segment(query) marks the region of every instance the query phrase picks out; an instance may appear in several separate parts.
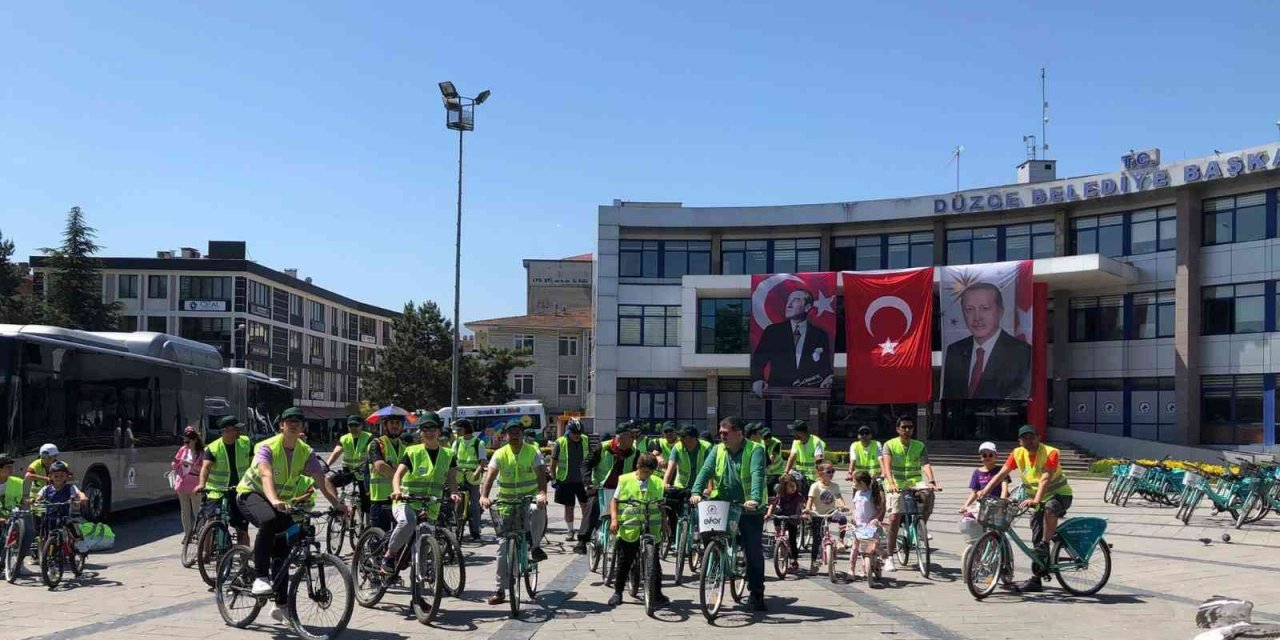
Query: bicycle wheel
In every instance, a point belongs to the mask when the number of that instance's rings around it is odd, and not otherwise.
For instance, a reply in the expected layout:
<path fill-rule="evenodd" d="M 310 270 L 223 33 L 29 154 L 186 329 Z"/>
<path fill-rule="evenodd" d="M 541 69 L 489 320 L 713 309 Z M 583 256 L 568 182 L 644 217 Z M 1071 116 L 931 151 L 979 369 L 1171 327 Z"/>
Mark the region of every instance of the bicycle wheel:
<path fill-rule="evenodd" d="M 1185 509 L 1181 518 L 1184 525 L 1188 524 L 1194 512 L 1204 497 L 1204 492 L 1201 488 L 1193 489 L 1192 493 L 1184 504 Z"/>
<path fill-rule="evenodd" d="M 917 543 L 916 554 L 917 566 L 922 577 L 928 580 L 930 573 L 931 549 L 929 543 L 926 523 L 922 518 L 915 521 L 915 536 Z"/>
<path fill-rule="evenodd" d="M 811 544 L 816 544 L 816 541 L 812 540 L 811 532 L 811 528 L 807 522 L 800 526 L 798 546 L 798 550 L 808 550 Z"/>
<path fill-rule="evenodd" d="M 356 601 L 363 607 L 370 608 L 376 605 L 384 596 L 388 586 L 385 577 L 381 571 L 381 559 L 386 551 L 387 535 L 381 528 L 370 527 L 359 538 L 354 549 L 352 564 L 354 571 Z"/>
<path fill-rule="evenodd" d="M 530 562 L 528 570 L 524 573 L 523 580 L 527 595 L 531 600 L 535 598 L 538 590 L 540 578 L 539 569 L 539 563 L 534 562 Z"/>
<path fill-rule="evenodd" d="M 1103 497 L 1104 502 L 1110 503 L 1114 495 L 1114 492 L 1118 483 L 1117 477 L 1113 474 L 1104 488 Z"/>
<path fill-rule="evenodd" d="M 222 558 L 218 565 L 215 597 L 220 614 L 226 624 L 239 628 L 245 628 L 255 620 L 267 600 L 256 598 L 250 594 L 255 575 L 251 565 L 252 553 L 248 547 L 236 545 L 232 547 Z"/>
<path fill-rule="evenodd" d="M 198 555 L 198 534 L 205 522 L 205 518 L 198 515 L 192 529 L 191 535 L 184 535 L 181 550 L 181 565 L 185 568 L 191 568 L 196 563 Z"/>
<path fill-rule="evenodd" d="M 774 544 L 773 555 L 773 565 L 775 570 L 775 574 L 779 580 L 785 580 L 789 571 L 790 561 L 790 553 L 789 546 L 785 540 L 780 540 Z"/>
<path fill-rule="evenodd" d="M 823 542 L 821 555 L 823 560 L 826 565 L 826 571 L 830 582 L 834 585 L 837 581 L 836 562 L 836 550 L 833 542 Z"/>
<path fill-rule="evenodd" d="M 616 541 L 611 537 L 604 552 L 604 558 L 601 573 L 607 586 L 613 585 L 616 578 L 614 574 L 616 570 L 617 558 L 617 554 Z"/>
<path fill-rule="evenodd" d="M 734 560 L 732 565 L 732 572 L 729 577 L 730 594 L 736 604 L 742 603 L 746 595 L 746 569 L 745 558 L 740 547 L 734 550 Z"/>
<path fill-rule="evenodd" d="M 679 587 L 683 582 L 686 559 L 689 545 L 685 542 L 688 528 L 688 520 L 682 519 L 677 522 L 676 535 L 673 546 L 675 551 L 675 563 L 673 571 L 673 584 Z"/>
<path fill-rule="evenodd" d="M 470 495 L 466 487 L 459 487 L 460 501 L 456 506 L 454 510 L 454 518 L 452 531 L 454 538 L 454 542 L 460 544 L 464 537 L 468 519 Z"/>
<path fill-rule="evenodd" d="M 10 583 L 14 583 L 22 573 L 23 539 L 25 529 L 21 519 L 14 518 L 10 522 L 5 535 L 4 562 L 5 579 Z"/>
<path fill-rule="evenodd" d="M 231 545 L 231 536 L 226 524 L 218 521 L 212 521 L 206 525 L 199 535 L 197 559 L 197 567 L 202 578 L 207 585 L 216 586 L 217 568 L 222 556 Z"/>
<path fill-rule="evenodd" d="M 420 535 L 413 555 L 413 572 L 411 576 L 411 611 L 420 624 L 427 625 L 438 615 L 439 607 L 444 588 L 442 577 L 441 548 L 434 536 Z"/>
<path fill-rule="evenodd" d="M 601 573 L 601 567 L 603 555 L 603 550 L 598 541 L 596 536 L 590 536 L 587 542 L 590 565 L 590 571 L 596 573 Z"/>
<path fill-rule="evenodd" d="M 311 557 L 295 570 L 291 577 L 287 594 L 290 624 L 295 632 L 306 640 L 327 640 L 341 634 L 346 628 L 353 613 L 354 599 L 354 583 L 349 568 L 340 558 L 331 554 L 322 554 Z"/>
<path fill-rule="evenodd" d="M 1001 569 L 1004 564 L 1004 547 L 1001 534 L 989 530 L 974 544 L 969 552 L 963 571 L 964 580 L 971 595 L 976 599 L 981 600 L 993 593 L 1000 583 Z"/>
<path fill-rule="evenodd" d="M 351 525 L 351 517 L 349 516 L 337 513 L 332 513 L 327 516 L 326 521 L 325 548 L 327 552 L 336 555 L 341 555 L 344 546 L 348 536 L 348 529 Z"/>
<path fill-rule="evenodd" d="M 1250 524 L 1255 523 L 1263 518 L 1267 513 L 1267 506 L 1266 501 L 1262 495 L 1256 490 L 1249 493 L 1242 503 L 1235 521 L 1235 528 L 1239 529 L 1245 524 Z"/>
<path fill-rule="evenodd" d="M 641 579 L 643 586 L 643 594 L 644 606 L 646 615 L 652 617 L 656 607 L 656 583 L 652 564 L 655 560 L 656 551 L 654 543 L 646 541 L 642 543 L 638 560 L 642 563 Z"/>
<path fill-rule="evenodd" d="M 724 601 L 725 565 L 722 545 L 717 541 L 706 545 L 701 554 L 702 558 L 701 563 L 704 568 L 700 577 L 699 590 L 699 604 L 705 618 L 710 622 L 715 620 L 719 613 Z"/>
<path fill-rule="evenodd" d="M 1130 499 L 1137 491 L 1137 483 L 1131 480 L 1131 481 L 1127 483 L 1120 497 L 1119 506 L 1126 507 Z"/>
<path fill-rule="evenodd" d="M 913 522 L 900 522 L 896 543 L 897 543 L 897 548 L 896 552 L 899 560 L 899 565 L 904 567 L 909 566 L 910 562 L 911 546 L 910 533 L 913 529 Z"/>
<path fill-rule="evenodd" d="M 455 598 L 460 597 L 465 590 L 466 580 L 465 558 L 461 550 L 459 539 L 455 536 L 453 531 L 446 528 L 436 530 L 441 554 L 440 563 L 444 593 Z"/>
<path fill-rule="evenodd" d="M 630 583 L 630 594 L 632 598 L 637 598 L 641 596 L 641 589 L 643 578 L 643 565 L 638 561 L 640 556 L 638 551 L 636 558 L 632 565 L 630 574 L 627 578 Z"/>
<path fill-rule="evenodd" d="M 1111 571 L 1111 558 L 1108 544 L 1103 539 L 1099 538 L 1085 566 L 1076 568 L 1056 568 L 1053 573 L 1064 590 L 1076 596 L 1085 596 L 1092 595 L 1101 589 L 1108 582 Z M 1055 565 L 1069 564 L 1080 560 L 1073 550 L 1063 542 L 1060 537 L 1055 536 L 1051 556 Z"/>
<path fill-rule="evenodd" d="M 514 619 L 519 617 L 520 609 L 520 600 L 521 590 L 519 584 L 521 577 L 520 564 L 520 556 L 521 550 L 517 538 L 512 537 L 506 539 L 502 544 L 506 545 L 506 557 L 508 565 L 508 598 L 510 609 L 510 617 Z"/>
<path fill-rule="evenodd" d="M 72 571 L 74 577 L 79 578 L 83 575 L 87 560 L 87 553 L 72 549 L 72 554 L 69 559 Z"/>
<path fill-rule="evenodd" d="M 54 533 L 42 543 L 40 550 L 40 561 L 42 582 L 51 589 L 55 588 L 61 581 L 64 573 L 64 567 L 62 551 L 61 534 Z"/>

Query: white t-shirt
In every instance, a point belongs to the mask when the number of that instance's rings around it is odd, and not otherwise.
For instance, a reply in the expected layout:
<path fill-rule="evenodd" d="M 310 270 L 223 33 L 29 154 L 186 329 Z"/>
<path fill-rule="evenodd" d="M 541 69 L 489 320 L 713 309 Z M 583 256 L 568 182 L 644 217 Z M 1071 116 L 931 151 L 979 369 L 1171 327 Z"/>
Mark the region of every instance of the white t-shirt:
<path fill-rule="evenodd" d="M 834 482 L 829 483 L 825 487 L 819 482 L 813 482 L 808 493 L 813 502 L 813 511 L 821 515 L 827 515 L 838 508 L 837 501 L 842 499 L 840 487 Z"/>
<path fill-rule="evenodd" d="M 876 517 L 876 506 L 872 498 L 872 493 L 870 489 L 863 491 L 856 491 L 853 500 L 853 520 L 854 524 L 860 527 L 865 526 Z"/>
<path fill-rule="evenodd" d="M 546 467 L 544 458 L 540 451 L 535 453 L 534 462 L 534 468 Z M 497 470 L 498 468 L 497 459 L 495 455 L 494 457 L 490 458 L 488 462 L 488 469 Z"/>

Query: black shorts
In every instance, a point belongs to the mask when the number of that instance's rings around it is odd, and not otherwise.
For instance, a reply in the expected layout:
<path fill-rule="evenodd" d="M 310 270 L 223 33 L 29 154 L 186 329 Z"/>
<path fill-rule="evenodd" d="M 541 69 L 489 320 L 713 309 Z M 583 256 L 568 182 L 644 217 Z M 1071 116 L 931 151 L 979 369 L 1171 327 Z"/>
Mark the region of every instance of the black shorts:
<path fill-rule="evenodd" d="M 579 483 L 559 482 L 554 493 L 554 502 L 561 505 L 570 506 L 576 503 L 581 504 L 587 502 L 587 496 L 584 483 Z"/>
<path fill-rule="evenodd" d="M 1073 501 L 1073 496 L 1067 495 L 1058 495 L 1050 498 L 1044 502 L 1043 506 L 1044 510 L 1053 513 L 1056 517 L 1061 518 L 1065 516 Z"/>
<path fill-rule="evenodd" d="M 237 499 L 232 499 L 227 501 L 229 504 L 229 521 L 233 529 L 242 530 L 247 529 L 249 524 L 246 518 L 242 512 Z"/>

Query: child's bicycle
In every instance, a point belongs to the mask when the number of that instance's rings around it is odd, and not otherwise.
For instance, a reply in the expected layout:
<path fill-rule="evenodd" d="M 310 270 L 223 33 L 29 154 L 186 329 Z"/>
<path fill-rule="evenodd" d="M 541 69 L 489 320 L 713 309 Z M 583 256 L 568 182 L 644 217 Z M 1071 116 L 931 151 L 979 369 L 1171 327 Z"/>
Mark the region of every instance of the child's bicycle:
<path fill-rule="evenodd" d="M 797 534 L 803 525 L 801 516 L 776 515 L 772 517 L 774 524 L 773 564 L 777 578 L 784 581 L 787 576 L 796 574 L 798 570 L 798 559 L 791 556 L 792 542 L 791 533 L 786 525 L 790 522 L 801 523 L 797 528 Z"/>
<path fill-rule="evenodd" d="M 1110 547 L 1103 537 L 1107 527 L 1106 519 L 1094 517 L 1073 517 L 1060 522 L 1053 538 L 1049 558 L 1042 558 L 1022 540 L 1012 525 L 1018 514 L 1018 503 L 988 496 L 981 501 L 978 519 L 987 530 L 972 547 L 963 568 L 963 578 L 971 594 L 978 600 L 986 598 L 1007 578 L 1012 564 L 1012 547 L 1016 547 L 1031 560 L 1034 574 L 1038 576 L 1053 574 L 1067 593 L 1079 596 L 1092 595 L 1106 585 L 1111 573 Z"/>
<path fill-rule="evenodd" d="M 876 523 L 861 528 L 854 526 L 849 527 L 855 541 L 850 551 L 849 574 L 851 580 L 856 574 L 856 566 L 859 559 L 863 562 L 865 574 L 869 587 L 876 589 L 884 587 L 881 581 L 883 562 L 883 552 L 887 547 L 887 536 L 882 524 Z"/>
<path fill-rule="evenodd" d="M 25 526 L 26 518 L 31 515 L 31 510 L 19 507 L 10 510 L 7 520 L 0 529 L 5 531 L 3 542 L 3 559 L 5 579 L 12 584 L 23 574 L 22 562 L 25 555 L 31 553 L 39 553 L 33 548 L 23 549 L 22 544 L 25 534 Z"/>
<path fill-rule="evenodd" d="M 811 511 L 804 514 L 812 521 L 820 521 L 820 535 L 816 535 L 814 544 L 818 545 L 819 551 L 818 563 L 820 567 L 824 567 L 831 583 L 837 583 L 837 576 L 836 565 L 840 550 L 836 546 L 837 538 L 832 535 L 831 520 L 839 515 L 847 520 L 852 513 L 846 509 L 837 509 L 827 514 L 820 514 Z M 842 535 L 848 528 L 848 524 L 838 524 L 836 531 Z"/>
<path fill-rule="evenodd" d="M 650 524 L 650 516 L 655 507 L 656 502 L 640 500 L 623 500 L 619 502 L 620 508 L 631 507 L 638 509 L 638 512 L 628 510 L 619 512 L 619 525 L 638 523 L 642 531 L 638 541 L 639 550 L 633 563 L 631 573 L 631 595 L 636 598 L 642 590 L 646 615 L 652 616 L 657 607 L 655 597 L 658 584 L 661 579 L 660 568 L 656 576 L 653 570 L 656 565 L 657 549 L 657 538 Z M 625 576 L 618 576 L 616 580 L 624 580 Z"/>
<path fill-rule="evenodd" d="M 79 502 L 75 500 L 64 502 L 37 502 L 47 510 L 41 520 L 39 542 L 39 561 L 43 583 L 50 589 L 56 588 L 63 578 L 65 569 L 70 568 L 76 578 L 82 576 L 88 553 L 78 550 L 77 545 L 81 538 L 79 530 Z M 54 515 L 49 510 L 65 505 L 68 509 L 66 514 Z"/>

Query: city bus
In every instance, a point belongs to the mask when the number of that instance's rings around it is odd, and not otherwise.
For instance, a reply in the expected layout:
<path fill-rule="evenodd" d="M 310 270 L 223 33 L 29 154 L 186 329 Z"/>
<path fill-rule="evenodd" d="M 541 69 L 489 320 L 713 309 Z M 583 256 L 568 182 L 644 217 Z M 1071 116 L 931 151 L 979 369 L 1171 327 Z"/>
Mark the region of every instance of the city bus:
<path fill-rule="evenodd" d="M 146 332 L 124 333 L 90 332 L 48 326 L 0 324 L 0 451 L 16 459 L 20 470 L 37 458 L 38 447 L 47 442 L 55 443 L 90 502 L 88 517 L 99 521 L 112 511 L 147 505 L 175 497 L 164 476 L 188 426 L 197 427 L 207 437 L 217 437 L 216 422 L 220 417 L 233 414 L 249 425 L 247 432 L 257 440 L 267 436 L 280 413 L 294 403 L 291 387 L 258 373 L 224 368 L 220 351 L 209 345 L 165 334 Z"/>
<path fill-rule="evenodd" d="M 466 418 L 471 421 L 477 433 L 481 434 L 489 447 L 501 446 L 505 441 L 504 427 L 507 421 L 513 418 L 520 418 L 526 430 L 526 435 L 541 444 L 551 433 L 543 434 L 548 427 L 545 409 L 540 401 L 522 400 L 500 405 L 458 406 L 458 419 Z M 436 412 L 447 425 L 453 421 L 451 408 L 445 406 Z"/>

